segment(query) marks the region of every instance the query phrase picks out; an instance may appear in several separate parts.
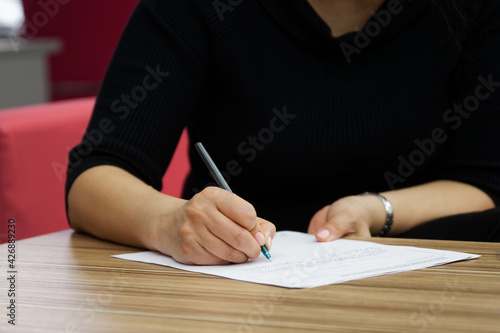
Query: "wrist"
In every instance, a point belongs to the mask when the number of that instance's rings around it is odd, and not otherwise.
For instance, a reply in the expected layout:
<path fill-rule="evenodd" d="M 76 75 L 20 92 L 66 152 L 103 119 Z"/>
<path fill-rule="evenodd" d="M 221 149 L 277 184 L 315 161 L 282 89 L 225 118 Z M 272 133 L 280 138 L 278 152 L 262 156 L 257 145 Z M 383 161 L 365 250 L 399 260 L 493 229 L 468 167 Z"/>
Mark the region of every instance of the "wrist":
<path fill-rule="evenodd" d="M 383 205 L 380 200 L 380 199 L 373 195 L 367 195 L 363 193 L 356 196 L 355 197 L 362 205 L 365 209 L 368 217 L 366 221 L 368 225 L 371 236 L 377 236 L 383 228 L 385 224 L 386 220 L 386 212 Z"/>
<path fill-rule="evenodd" d="M 151 250 L 161 252 L 168 255 L 168 249 L 172 242 L 169 238 L 171 237 L 177 223 L 178 217 L 186 202 L 186 200 L 173 197 L 157 192 L 153 201 L 151 201 L 150 210 L 151 213 L 145 222 L 146 228 L 145 237 L 146 235 L 145 243 L 147 248 Z"/>
<path fill-rule="evenodd" d="M 372 222 L 370 225 L 370 233 L 374 236 L 382 237 L 387 236 L 390 231 L 392 227 L 394 216 L 393 206 L 387 198 L 382 195 L 378 193 L 370 192 L 365 192 L 360 195 L 366 198 L 371 198 L 370 202 L 370 206 L 371 215 L 373 218 Z"/>
<path fill-rule="evenodd" d="M 371 235 L 378 235 L 382 229 L 385 223 L 386 219 L 386 213 L 384 207 L 376 196 L 370 195 L 359 194 L 343 198 L 346 200 L 350 201 L 356 205 L 358 212 L 364 212 L 360 215 L 357 218 L 367 224 Z"/>

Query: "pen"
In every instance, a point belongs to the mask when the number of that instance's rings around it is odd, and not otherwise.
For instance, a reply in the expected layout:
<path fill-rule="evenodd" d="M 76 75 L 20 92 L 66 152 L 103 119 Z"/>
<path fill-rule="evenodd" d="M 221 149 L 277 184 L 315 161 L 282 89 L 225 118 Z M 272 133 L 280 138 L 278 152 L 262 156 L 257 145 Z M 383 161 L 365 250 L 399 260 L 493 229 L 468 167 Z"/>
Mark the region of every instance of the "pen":
<path fill-rule="evenodd" d="M 230 188 L 226 181 L 213 161 L 201 142 L 198 142 L 194 145 L 197 151 L 217 183 L 220 187 L 230 192 L 230 193 L 234 193 Z M 271 256 L 266 246 L 264 245 L 260 247 L 262 253 L 268 260 L 272 261 Z"/>

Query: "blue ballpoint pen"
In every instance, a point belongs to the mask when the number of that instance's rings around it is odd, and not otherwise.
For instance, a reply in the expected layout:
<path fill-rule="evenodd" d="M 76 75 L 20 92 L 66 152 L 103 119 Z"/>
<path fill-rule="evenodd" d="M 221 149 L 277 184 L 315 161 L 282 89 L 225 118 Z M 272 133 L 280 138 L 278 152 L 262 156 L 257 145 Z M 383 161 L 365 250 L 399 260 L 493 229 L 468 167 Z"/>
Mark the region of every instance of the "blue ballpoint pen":
<path fill-rule="evenodd" d="M 220 187 L 232 193 L 233 193 L 226 181 L 213 161 L 201 142 L 197 142 L 194 146 L 207 167 L 217 183 Z M 266 246 L 264 245 L 260 247 L 262 253 L 268 260 L 272 261 L 271 256 Z"/>

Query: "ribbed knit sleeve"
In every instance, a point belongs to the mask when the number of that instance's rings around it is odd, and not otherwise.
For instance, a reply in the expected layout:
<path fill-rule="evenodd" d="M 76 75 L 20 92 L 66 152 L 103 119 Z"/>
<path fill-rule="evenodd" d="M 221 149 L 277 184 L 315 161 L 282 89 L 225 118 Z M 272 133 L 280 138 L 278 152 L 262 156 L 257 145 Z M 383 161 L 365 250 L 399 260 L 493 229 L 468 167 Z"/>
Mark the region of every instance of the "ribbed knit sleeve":
<path fill-rule="evenodd" d="M 460 70 L 450 84 L 453 89 L 462 88 L 463 94 L 452 93 L 453 97 L 451 108 L 445 112 L 444 119 L 450 128 L 450 143 L 445 154 L 441 158 L 439 164 L 439 171 L 434 174 L 433 178 L 451 179 L 471 184 L 488 193 L 498 206 L 500 202 L 500 1 L 482 1 L 482 7 L 471 32 L 464 45 L 462 64 L 458 66 Z"/>
<path fill-rule="evenodd" d="M 123 34 L 109 67 L 95 106 L 94 112 L 83 141 L 70 154 L 70 161 L 66 189 L 67 193 L 75 178 L 85 170 L 96 165 L 108 164 L 123 168 L 157 189 L 161 189 L 161 180 L 172 156 L 179 137 L 197 103 L 200 92 L 206 81 L 208 38 L 200 20 L 199 10 L 192 7 L 191 1 L 161 0 L 142 0 L 137 6 Z"/>

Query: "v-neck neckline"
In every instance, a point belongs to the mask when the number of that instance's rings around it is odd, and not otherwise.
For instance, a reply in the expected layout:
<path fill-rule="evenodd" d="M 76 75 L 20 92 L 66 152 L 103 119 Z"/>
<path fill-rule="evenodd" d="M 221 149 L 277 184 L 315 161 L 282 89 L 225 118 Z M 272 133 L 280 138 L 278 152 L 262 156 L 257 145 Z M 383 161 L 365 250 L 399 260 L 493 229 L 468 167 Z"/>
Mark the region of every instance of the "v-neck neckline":
<path fill-rule="evenodd" d="M 327 37 L 334 41 L 341 41 L 349 38 L 359 32 L 357 31 L 351 31 L 338 36 L 333 36 L 332 31 L 329 25 L 323 19 L 313 6 L 306 0 L 301 1 L 297 1 L 297 5 L 300 6 L 300 10 L 306 15 L 308 19 L 315 28 Z M 387 5 L 390 0 L 385 0 L 383 2 L 375 13 L 378 13 L 382 10 L 387 10 Z M 367 24 L 375 19 L 371 16 L 360 30 L 364 30 Z"/>
<path fill-rule="evenodd" d="M 326 51 L 331 50 L 336 53 L 340 52 L 339 44 L 346 43 L 353 45 L 358 33 L 363 32 L 371 22 L 379 24 L 374 16 L 384 11 L 388 11 L 391 1 L 398 1 L 403 8 L 400 13 L 391 15 L 390 23 L 383 27 L 378 35 L 373 37 L 368 49 L 392 36 L 408 25 L 425 11 L 430 8 L 431 0 L 385 0 L 378 10 L 367 22 L 362 30 L 350 32 L 337 37 L 332 36 L 331 30 L 329 26 L 320 16 L 307 0 L 258 0 L 261 4 L 274 19 L 276 21 L 292 35 L 311 47 Z"/>

